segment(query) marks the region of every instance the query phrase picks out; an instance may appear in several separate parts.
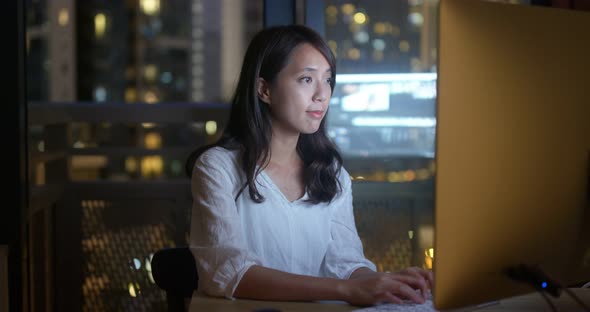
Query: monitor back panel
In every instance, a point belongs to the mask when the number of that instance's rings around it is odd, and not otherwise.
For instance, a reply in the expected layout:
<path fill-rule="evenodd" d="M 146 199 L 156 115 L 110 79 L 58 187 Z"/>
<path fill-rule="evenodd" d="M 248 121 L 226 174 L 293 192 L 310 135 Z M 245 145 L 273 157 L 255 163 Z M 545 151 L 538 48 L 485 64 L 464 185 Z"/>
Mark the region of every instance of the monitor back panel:
<path fill-rule="evenodd" d="M 590 13 L 542 7 L 503 4 L 472 0 L 440 0 L 436 152 L 434 299 L 438 309 L 463 306 L 532 291 L 530 287 L 513 282 L 499 272 L 500 267 L 524 263 L 536 265 L 564 283 L 576 277 L 563 268 L 579 265 L 580 244 L 572 241 L 580 238 L 580 224 L 587 206 L 588 163 L 590 148 Z M 584 269 L 588 278 L 589 260 Z"/>

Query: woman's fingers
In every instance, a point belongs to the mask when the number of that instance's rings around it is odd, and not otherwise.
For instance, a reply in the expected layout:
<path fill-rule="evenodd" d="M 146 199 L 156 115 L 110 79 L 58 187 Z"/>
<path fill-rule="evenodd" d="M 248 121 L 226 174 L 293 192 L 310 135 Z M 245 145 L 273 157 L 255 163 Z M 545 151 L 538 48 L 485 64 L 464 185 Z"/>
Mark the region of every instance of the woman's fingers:
<path fill-rule="evenodd" d="M 392 278 L 399 281 L 409 285 L 413 287 L 414 289 L 418 289 L 422 291 L 427 291 L 427 281 L 421 277 L 417 276 L 407 275 L 393 275 Z"/>
<path fill-rule="evenodd" d="M 418 274 L 424 279 L 427 285 L 428 289 L 433 289 L 434 285 L 434 275 L 432 271 L 430 270 L 426 270 L 418 268 L 414 271 Z"/>
<path fill-rule="evenodd" d="M 410 268 L 408 269 L 394 273 L 381 273 L 377 272 L 359 277 L 350 281 L 357 286 L 358 292 L 355 291 L 350 301 L 354 303 L 365 304 L 394 303 L 399 304 L 406 300 L 421 304 L 425 302 L 428 295 L 432 279 L 431 272 L 417 268 Z"/>
<path fill-rule="evenodd" d="M 434 276 L 432 271 L 419 268 L 415 268 L 415 272 L 421 276 L 425 281 L 427 289 L 424 293 L 425 297 L 428 289 L 433 289 L 434 283 Z"/>
<path fill-rule="evenodd" d="M 396 273 L 390 275 L 392 279 L 405 284 L 411 288 L 413 293 L 417 295 L 416 289 L 420 290 L 421 296 L 424 300 L 427 296 L 429 287 L 429 283 L 427 279 L 420 274 L 414 273 L 416 274 L 394 274 Z"/>
<path fill-rule="evenodd" d="M 434 276 L 432 271 L 431 270 L 427 270 L 415 267 L 413 267 L 409 269 L 413 270 L 412 271 L 420 275 L 427 280 L 430 285 L 433 286 L 434 282 Z"/>
<path fill-rule="evenodd" d="M 403 273 L 422 277 L 427 283 L 429 288 L 432 289 L 434 285 L 434 275 L 432 271 L 431 270 L 427 270 L 416 267 L 412 267 L 402 271 L 400 272 Z"/>
<path fill-rule="evenodd" d="M 403 302 L 403 300 L 390 292 L 386 292 L 382 294 L 382 299 L 381 297 L 377 304 L 387 303 L 402 304 Z"/>
<path fill-rule="evenodd" d="M 400 283 L 398 289 L 397 294 L 402 297 L 410 300 L 416 303 L 423 303 L 425 302 L 425 298 L 416 291 L 415 289 L 404 283 Z"/>
<path fill-rule="evenodd" d="M 432 289 L 434 288 L 434 273 L 432 271 L 428 270 L 429 271 L 426 271 L 427 278 L 429 283 L 429 288 Z"/>

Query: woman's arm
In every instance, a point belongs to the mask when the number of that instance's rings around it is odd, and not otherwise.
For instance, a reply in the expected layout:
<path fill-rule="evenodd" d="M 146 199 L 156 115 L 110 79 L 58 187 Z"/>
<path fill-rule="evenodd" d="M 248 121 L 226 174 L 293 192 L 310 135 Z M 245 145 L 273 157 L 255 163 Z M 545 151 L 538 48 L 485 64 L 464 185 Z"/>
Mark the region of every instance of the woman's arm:
<path fill-rule="evenodd" d="M 217 147 L 205 151 L 195 162 L 191 182 L 191 189 L 193 198 L 190 237 L 190 248 L 195 258 L 199 280 L 198 291 L 211 296 L 232 298 L 234 290 L 237 286 L 239 277 L 245 273 L 250 266 L 261 263 L 256 254 L 250 252 L 244 237 L 244 231 L 234 197 L 241 183 L 239 169 L 235 161 L 234 152 Z"/>
<path fill-rule="evenodd" d="M 424 278 L 410 275 L 380 273 L 367 269 L 362 274 L 348 280 L 300 275 L 288 273 L 260 266 L 254 265 L 249 268 L 240 281 L 233 295 L 238 298 L 279 301 L 305 301 L 328 300 L 341 300 L 356 305 L 364 306 L 380 303 L 400 303 L 404 300 L 410 300 L 417 303 L 424 303 L 424 298 L 417 290 L 424 288 Z"/>
<path fill-rule="evenodd" d="M 344 280 L 339 279 L 308 276 L 288 273 L 281 271 L 261 266 L 255 265 L 249 268 L 240 281 L 234 293 L 234 297 L 241 298 L 280 301 L 303 301 L 326 300 L 343 300 L 345 293 Z"/>

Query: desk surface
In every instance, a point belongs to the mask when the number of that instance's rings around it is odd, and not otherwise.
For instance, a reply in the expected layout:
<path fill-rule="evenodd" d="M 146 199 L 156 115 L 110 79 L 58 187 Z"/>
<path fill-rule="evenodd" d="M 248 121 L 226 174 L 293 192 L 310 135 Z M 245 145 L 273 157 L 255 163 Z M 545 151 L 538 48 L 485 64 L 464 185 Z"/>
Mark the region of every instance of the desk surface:
<path fill-rule="evenodd" d="M 265 301 L 249 300 L 241 299 L 232 301 L 227 299 L 205 297 L 201 295 L 196 294 L 192 297 L 189 309 L 190 312 L 200 312 L 204 311 L 213 312 L 240 312 L 244 311 L 251 312 L 301 312 L 316 311 L 337 312 L 352 311 L 359 308 L 350 305 L 345 302 L 331 302 L 327 303 L 307 302 L 287 302 Z"/>
<path fill-rule="evenodd" d="M 189 312 L 209 311 L 214 312 L 220 311 L 227 312 L 240 312 L 244 311 L 251 312 L 287 312 L 320 311 L 334 312 L 359 310 L 363 308 L 349 305 L 343 302 L 283 302 L 248 300 L 230 300 L 217 298 L 205 297 L 196 293 L 192 297 Z M 502 300 L 499 303 L 484 307 L 453 310 L 453 312 L 465 312 L 469 311 L 486 312 L 507 312 L 505 311 L 534 312 L 551 311 L 550 307 L 540 294 L 535 293 L 524 295 Z M 564 291 L 560 298 L 551 298 L 558 311 L 583 311 L 581 307 Z M 579 289 L 572 289 L 577 296 L 590 307 L 590 289 Z"/>

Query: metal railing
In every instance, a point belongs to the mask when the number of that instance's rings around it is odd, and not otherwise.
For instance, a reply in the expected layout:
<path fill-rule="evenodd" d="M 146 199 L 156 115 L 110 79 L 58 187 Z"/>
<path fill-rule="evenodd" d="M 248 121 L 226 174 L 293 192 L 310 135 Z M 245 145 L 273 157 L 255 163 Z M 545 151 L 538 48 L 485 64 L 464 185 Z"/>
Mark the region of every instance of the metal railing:
<path fill-rule="evenodd" d="M 109 310 L 126 306 L 130 310 L 153 308 L 163 304 L 164 294 L 150 282 L 149 263 L 136 264 L 138 250 L 148 255 L 169 244 L 179 245 L 187 244 L 190 206 L 191 198 L 188 178 L 146 180 L 142 179 L 81 181 L 72 181 L 68 174 L 71 158 L 82 155 L 101 155 L 106 156 L 187 154 L 194 146 L 168 146 L 154 150 L 136 146 L 73 148 L 68 140 L 70 126 L 75 123 L 178 124 L 202 123 L 213 120 L 223 125 L 228 106 L 224 104 L 168 103 L 151 104 L 103 103 L 60 103 L 30 102 L 28 108 L 29 132 L 43 142 L 43 148 L 31 148 L 29 173 L 33 182 L 40 174 L 42 181 L 30 186 L 30 201 L 26 221 L 29 232 L 27 251 L 29 257 L 31 309 L 48 311 Z M 101 268 L 100 250 L 116 253 L 109 259 L 118 266 L 106 264 Z M 92 227 L 93 222 L 104 222 L 106 217 L 111 224 L 114 219 L 118 224 L 115 230 L 102 225 Z M 151 240 L 149 244 L 125 240 L 125 235 L 140 235 L 142 240 Z M 139 269 L 130 273 L 128 263 L 121 264 L 128 259 Z M 96 240 L 109 246 L 92 245 Z M 110 307 L 105 302 L 113 302 Z"/>
<path fill-rule="evenodd" d="M 44 167 L 44 183 L 31 186 L 29 211 L 27 220 L 30 238 L 28 247 L 32 271 L 30 285 L 40 284 L 48 286 L 32 289 L 33 308 L 49 311 L 84 310 L 135 310 L 139 309 L 164 310 L 164 294 L 150 281 L 149 254 L 166 245 L 182 245 L 188 243 L 191 199 L 189 178 L 180 178 L 74 181 L 69 178 L 70 159 L 77 156 L 96 155 L 111 157 L 181 154 L 187 153 L 195 146 L 169 146 L 153 150 L 135 146 L 98 146 L 74 149 L 68 141 L 69 127 L 74 123 L 114 123 L 137 124 L 145 123 L 176 124 L 202 123 L 213 120 L 223 125 L 229 106 L 225 104 L 163 103 L 158 104 L 96 103 L 49 103 L 35 102 L 29 104 L 29 124 L 34 133 L 44 141 L 44 149 L 30 154 L 31 175 L 41 163 Z M 354 181 L 353 186 L 356 213 L 369 218 L 359 218 L 359 228 L 364 235 L 373 230 L 372 220 L 390 216 L 400 216 L 404 229 L 412 230 L 431 215 L 432 195 L 430 183 L 396 184 L 382 182 Z M 409 250 L 404 261 L 417 262 L 423 253 L 417 246 L 418 236 L 417 230 L 413 241 L 404 234 Z M 390 248 L 389 237 L 366 247 L 373 253 L 382 253 L 381 248 Z M 385 215 L 370 216 L 374 211 Z M 56 270 L 44 270 L 52 267 Z"/>

